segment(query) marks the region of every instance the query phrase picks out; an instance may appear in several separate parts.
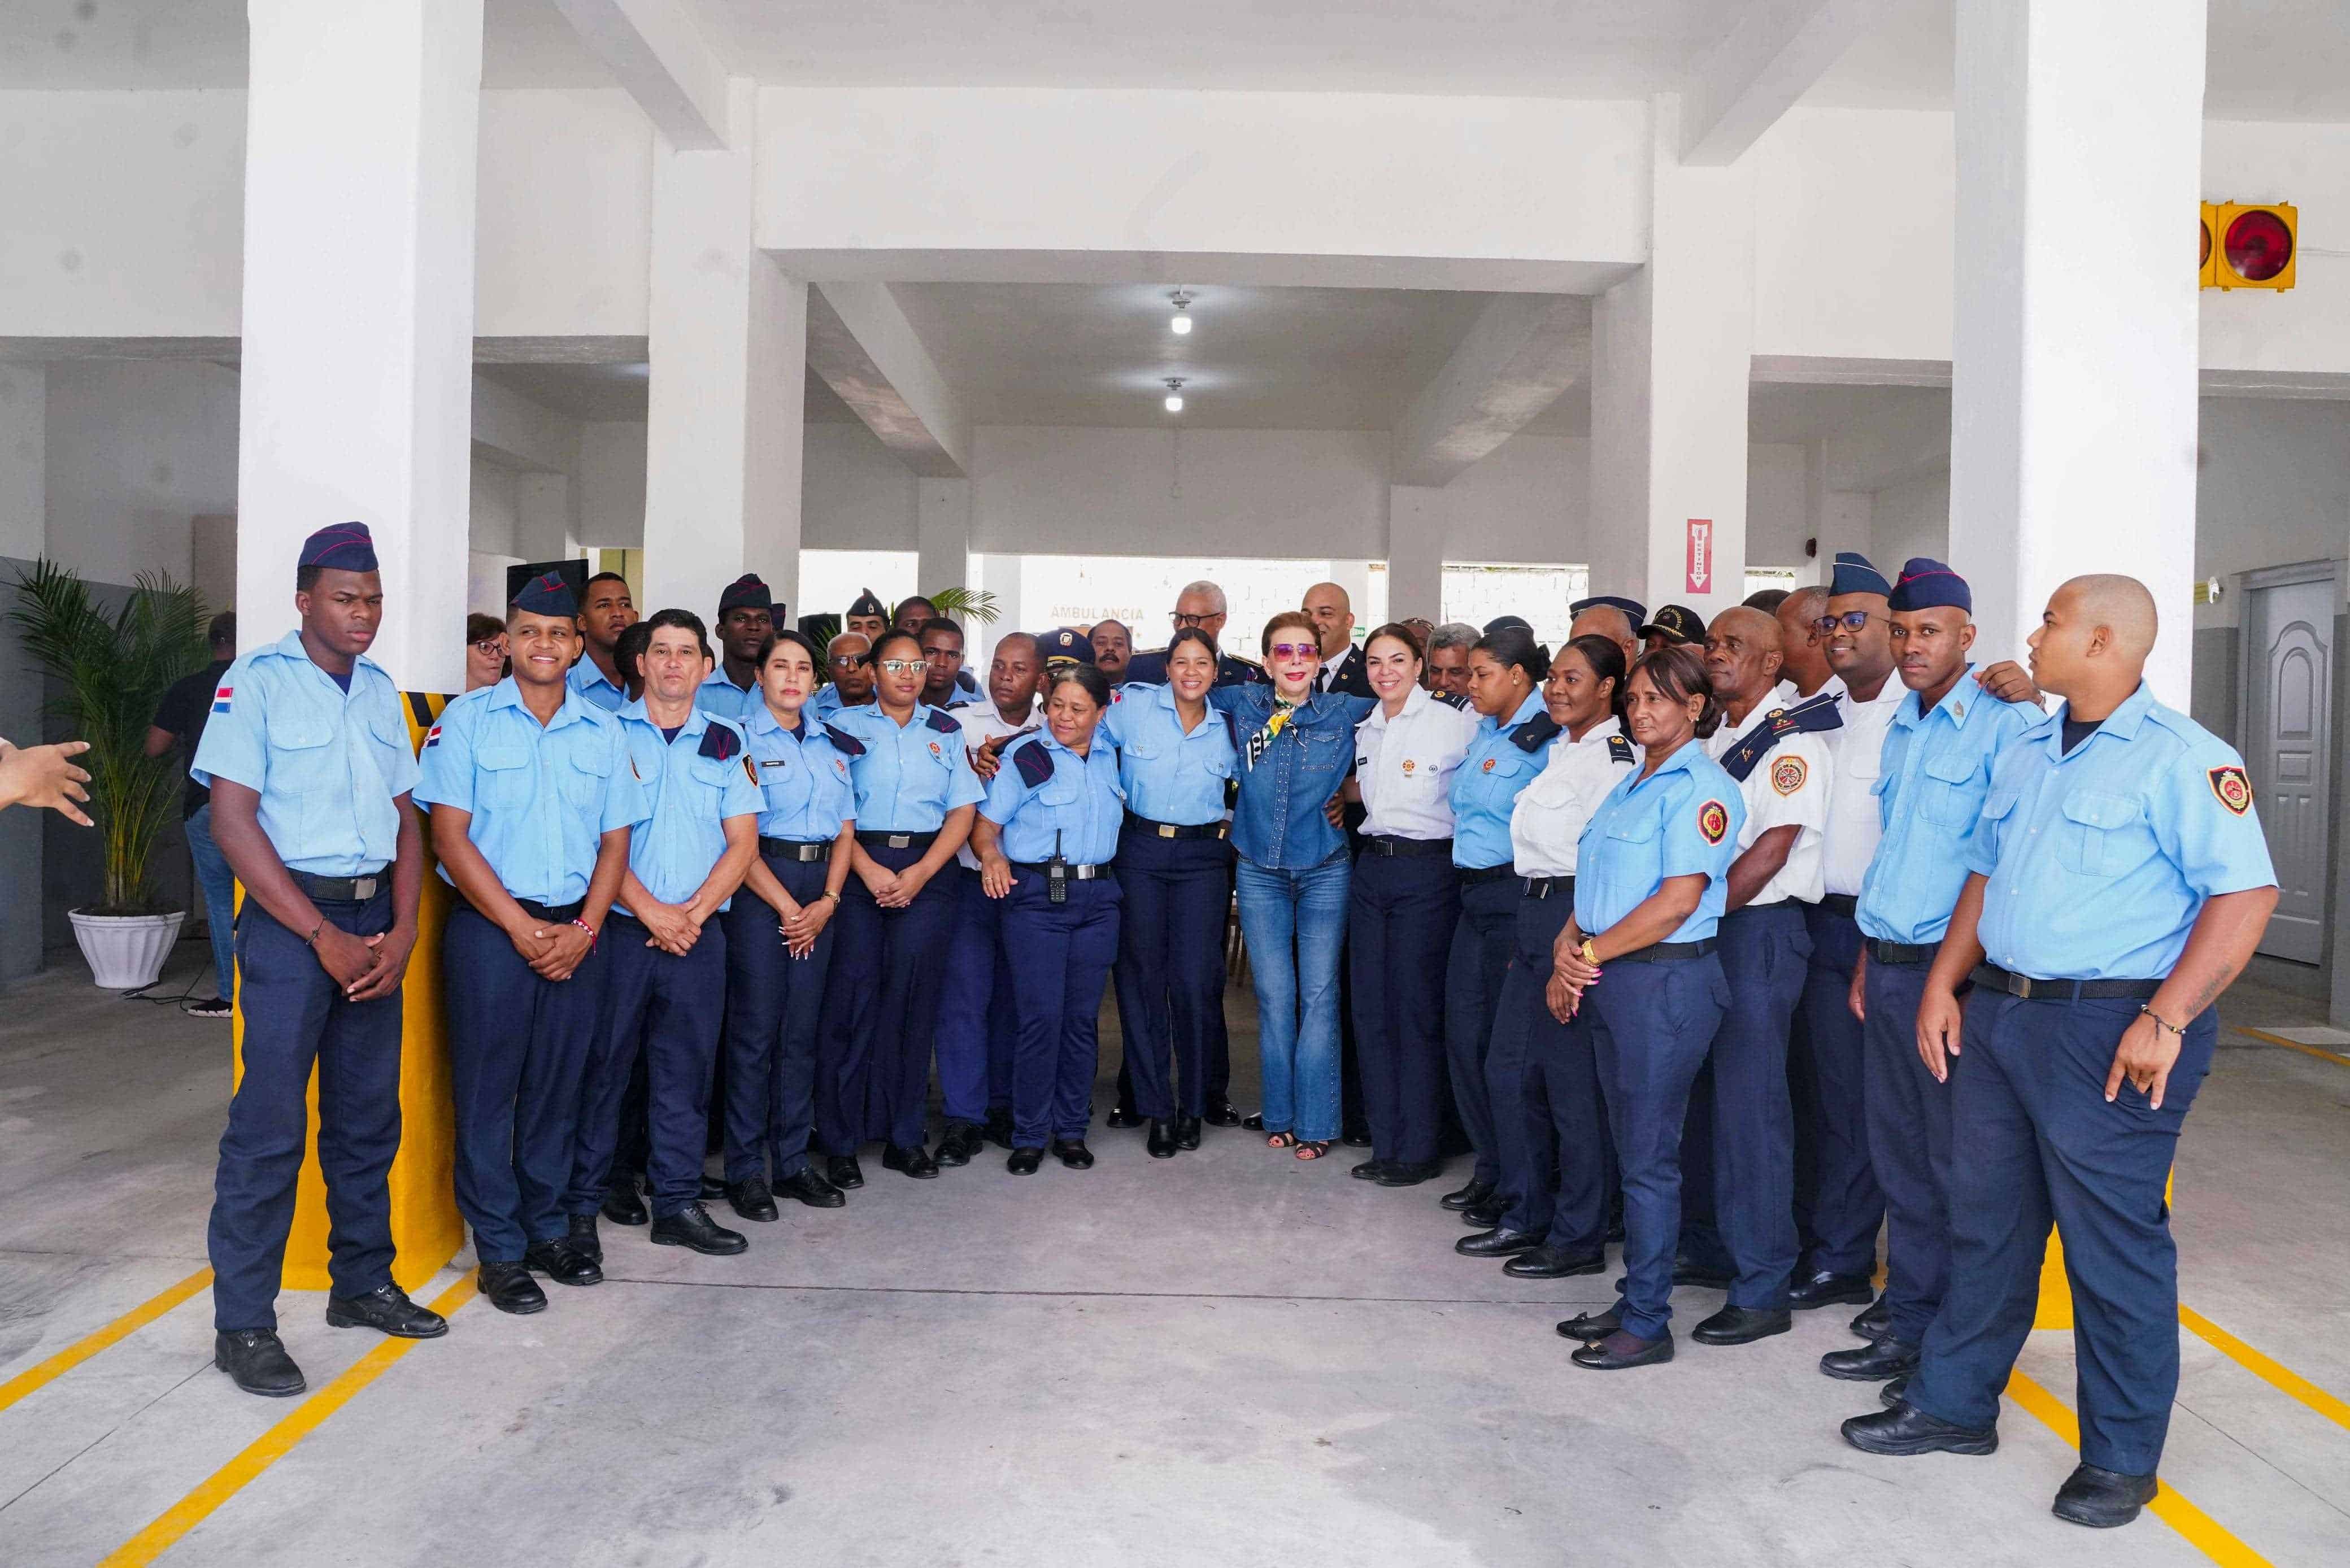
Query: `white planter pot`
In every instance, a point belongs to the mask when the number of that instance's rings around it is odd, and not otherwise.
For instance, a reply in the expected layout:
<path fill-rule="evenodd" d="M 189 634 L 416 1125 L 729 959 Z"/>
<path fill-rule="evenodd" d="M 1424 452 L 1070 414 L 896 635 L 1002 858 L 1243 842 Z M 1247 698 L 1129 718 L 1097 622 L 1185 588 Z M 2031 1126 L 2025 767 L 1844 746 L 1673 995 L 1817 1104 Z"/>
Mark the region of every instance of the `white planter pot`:
<path fill-rule="evenodd" d="M 99 916 L 74 910 L 68 915 L 97 986 L 116 991 L 137 990 L 155 982 L 186 915 L 183 910 L 148 916 Z"/>

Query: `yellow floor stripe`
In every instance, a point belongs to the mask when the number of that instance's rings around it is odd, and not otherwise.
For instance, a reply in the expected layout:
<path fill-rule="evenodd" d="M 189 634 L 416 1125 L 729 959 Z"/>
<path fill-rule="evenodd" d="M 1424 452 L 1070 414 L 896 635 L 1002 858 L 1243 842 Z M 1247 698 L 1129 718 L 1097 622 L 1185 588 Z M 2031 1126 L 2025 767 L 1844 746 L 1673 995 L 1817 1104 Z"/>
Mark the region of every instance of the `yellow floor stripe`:
<path fill-rule="evenodd" d="M 213 1271 L 207 1266 L 59 1353 L 0 1385 L 0 1411 L 5 1409 L 189 1299 L 213 1282 Z"/>
<path fill-rule="evenodd" d="M 328 1384 L 301 1401 L 296 1408 L 166 1511 L 101 1561 L 98 1568 L 129 1568 L 153 1563 L 245 1485 L 264 1472 L 421 1341 L 388 1337 Z M 476 1277 L 470 1272 L 430 1303 L 431 1310 L 447 1316 L 473 1297 L 478 1289 Z"/>
<path fill-rule="evenodd" d="M 2233 1336 L 2182 1303 L 2178 1314 L 2184 1325 L 2260 1378 L 2338 1425 L 2350 1429 L 2350 1405 Z"/>
<path fill-rule="evenodd" d="M 2350 1067 L 2350 1057 L 2317 1046 L 2307 1044 L 2261 1030 L 2239 1025 L 2233 1027 L 2236 1033 L 2264 1043 L 2292 1050 L 2345 1067 Z"/>
<path fill-rule="evenodd" d="M 2158 1495 L 2147 1507 L 2221 1568 L 2273 1568 L 2268 1560 L 2239 1540 L 2168 1484 L 2158 1479 Z M 2012 1372 L 2006 1395 L 2078 1450 L 2081 1437 L 2074 1412 L 2019 1369 Z"/>

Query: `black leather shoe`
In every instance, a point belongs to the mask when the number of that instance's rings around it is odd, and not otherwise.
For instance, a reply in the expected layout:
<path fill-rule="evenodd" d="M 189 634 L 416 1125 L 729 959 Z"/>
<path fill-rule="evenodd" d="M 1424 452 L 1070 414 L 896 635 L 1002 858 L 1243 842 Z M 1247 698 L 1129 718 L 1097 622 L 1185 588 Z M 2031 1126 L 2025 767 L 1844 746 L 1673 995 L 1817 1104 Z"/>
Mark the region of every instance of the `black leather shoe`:
<path fill-rule="evenodd" d="M 1884 1386 L 1879 1392 L 1880 1403 L 1888 1408 L 1897 1407 L 1902 1403 L 1905 1397 L 1909 1380 L 1906 1376 L 1894 1379 Z"/>
<path fill-rule="evenodd" d="M 728 1185 L 726 1196 L 734 1212 L 743 1219 L 756 1222 L 774 1222 L 779 1218 L 779 1212 L 767 1181 L 763 1176 L 754 1176 L 743 1181 Z"/>
<path fill-rule="evenodd" d="M 1112 1128 L 1123 1129 L 1142 1126 L 1144 1120 L 1134 1107 L 1127 1104 L 1122 1103 L 1114 1106 L 1106 1120 L 1106 1126 Z"/>
<path fill-rule="evenodd" d="M 965 1122 L 950 1122 L 933 1158 L 940 1168 L 965 1166 L 985 1147 L 985 1138 L 980 1128 Z"/>
<path fill-rule="evenodd" d="M 1479 1258 L 1509 1257 L 1534 1251 L 1541 1244 L 1541 1237 L 1532 1232 L 1503 1230 L 1497 1227 L 1461 1238 L 1455 1244 L 1455 1251 L 1464 1256 Z"/>
<path fill-rule="evenodd" d="M 914 1179 L 934 1179 L 939 1173 L 937 1165 L 923 1146 L 906 1146 L 887 1145 L 885 1148 L 882 1162 L 885 1169 L 896 1171 Z"/>
<path fill-rule="evenodd" d="M 1368 1128 L 1364 1126 L 1343 1127 L 1340 1142 L 1349 1147 L 1372 1147 L 1373 1138 Z"/>
<path fill-rule="evenodd" d="M 1091 1168 L 1095 1162 L 1095 1157 L 1081 1139 L 1055 1139 L 1051 1147 L 1053 1154 L 1066 1168 L 1079 1170 Z"/>
<path fill-rule="evenodd" d="M 842 1208 L 846 1203 L 845 1194 L 810 1165 L 775 1183 L 773 1191 L 775 1196 L 791 1198 L 806 1206 L 826 1209 Z"/>
<path fill-rule="evenodd" d="M 1493 1183 L 1473 1179 L 1467 1185 L 1443 1196 L 1440 1200 L 1440 1207 L 1448 1210 L 1460 1211 L 1471 1208 L 1490 1198 L 1493 1190 Z"/>
<path fill-rule="evenodd" d="M 1507 1204 L 1497 1197 L 1491 1197 L 1460 1211 L 1460 1217 L 1465 1224 L 1477 1229 L 1491 1229 L 1498 1227 L 1507 1210 Z"/>
<path fill-rule="evenodd" d="M 215 1334 L 214 1366 L 226 1374 L 242 1391 L 264 1397 L 286 1397 L 304 1393 L 307 1382 L 273 1329 L 254 1329 Z"/>
<path fill-rule="evenodd" d="M 572 1249 L 566 1239 L 530 1243 L 525 1251 L 524 1261 L 527 1268 L 568 1286 L 589 1286 L 602 1282 L 600 1267 L 595 1262 Z"/>
<path fill-rule="evenodd" d="M 2085 1464 L 2078 1465 L 2057 1492 L 2051 1511 L 2059 1518 L 2091 1528 L 2113 1528 L 2130 1523 L 2157 1494 L 2157 1478 L 2153 1475 L 2129 1475 Z"/>
<path fill-rule="evenodd" d="M 1044 1150 L 1038 1147 L 1018 1147 L 1012 1152 L 1006 1162 L 1006 1168 L 1011 1173 L 1023 1176 L 1035 1174 L 1040 1169 Z"/>
<path fill-rule="evenodd" d="M 839 1189 L 853 1189 L 861 1188 L 865 1183 L 860 1166 L 856 1156 L 852 1154 L 828 1157 L 826 1175 L 829 1184 Z"/>
<path fill-rule="evenodd" d="M 1555 1331 L 1560 1336 L 1588 1344 L 1596 1344 L 1621 1331 L 1620 1308 L 1611 1308 L 1600 1313 L 1586 1313 L 1555 1324 Z"/>
<path fill-rule="evenodd" d="M 1176 1137 L 1172 1120 L 1166 1118 L 1152 1118 L 1149 1123 L 1147 1137 L 1147 1151 L 1150 1158 L 1157 1159 L 1172 1158 L 1180 1150 L 1180 1145 Z"/>
<path fill-rule="evenodd" d="M 1819 1369 L 1829 1377 L 1849 1381 L 1883 1381 L 1905 1376 L 1917 1368 L 1920 1355 L 1919 1347 L 1888 1337 L 1857 1348 L 1829 1353 L 1822 1356 Z"/>
<path fill-rule="evenodd" d="M 1375 1158 L 1359 1162 L 1349 1168 L 1349 1178 L 1369 1181 L 1378 1181 L 1389 1168 L 1390 1162 Z"/>
<path fill-rule="evenodd" d="M 1673 1359 L 1674 1342 L 1669 1331 L 1655 1340 L 1643 1340 L 1619 1329 L 1603 1339 L 1586 1344 L 1571 1354 L 1570 1359 L 1576 1365 L 1590 1370 L 1613 1371 L 1666 1363 Z"/>
<path fill-rule="evenodd" d="M 1733 1276 L 1729 1272 L 1700 1262 L 1684 1254 L 1675 1256 L 1672 1282 L 1674 1285 L 1714 1289 L 1727 1289 L 1733 1281 Z"/>
<path fill-rule="evenodd" d="M 1840 1431 L 1850 1445 L 1866 1452 L 1887 1456 L 1909 1456 L 1935 1452 L 1978 1456 L 1994 1453 L 1998 1444 L 1996 1427 L 1976 1429 L 1957 1426 L 1929 1415 L 1905 1402 L 1887 1410 L 1848 1418 L 1841 1424 Z"/>
<path fill-rule="evenodd" d="M 1207 1102 L 1203 1115 L 1204 1121 L 1210 1125 L 1228 1127 L 1242 1125 L 1242 1116 L 1226 1098 L 1211 1097 Z"/>
<path fill-rule="evenodd" d="M 1622 1243 L 1626 1238 L 1626 1230 L 1622 1212 L 1620 1209 L 1611 1211 L 1606 1232 L 1606 1241 L 1610 1243 Z"/>
<path fill-rule="evenodd" d="M 1391 1161 L 1377 1179 L 1380 1186 L 1398 1188 L 1419 1185 L 1441 1176 L 1443 1167 L 1440 1159 L 1419 1162 Z"/>
<path fill-rule="evenodd" d="M 1545 1244 L 1510 1259 L 1503 1268 L 1504 1273 L 1520 1278 L 1552 1279 L 1601 1272 L 1606 1267 L 1604 1252 L 1576 1252 Z"/>
<path fill-rule="evenodd" d="M 326 1323 L 332 1327 L 368 1327 L 395 1337 L 421 1340 L 440 1337 L 448 1331 L 443 1317 L 416 1303 L 396 1283 L 388 1283 L 357 1296 L 329 1296 L 325 1312 Z"/>
<path fill-rule="evenodd" d="M 479 1292 L 495 1310 L 516 1314 L 533 1314 L 546 1309 L 548 1300 L 524 1262 L 482 1263 L 478 1269 Z"/>
<path fill-rule="evenodd" d="M 1692 1338 L 1704 1345 L 1721 1346 L 1742 1345 L 1790 1331 L 1793 1318 L 1788 1309 L 1755 1309 L 1727 1305 L 1698 1324 L 1692 1332 Z"/>
<path fill-rule="evenodd" d="M 698 1199 L 705 1202 L 715 1201 L 727 1196 L 726 1183 L 720 1178 L 704 1173 L 699 1177 Z"/>
<path fill-rule="evenodd" d="M 1200 1149 L 1202 1138 L 1202 1117 L 1180 1114 L 1175 1119 L 1173 1136 L 1179 1148 L 1188 1151 Z"/>
<path fill-rule="evenodd" d="M 1797 1278 L 1789 1291 L 1789 1307 L 1794 1310 L 1808 1310 L 1834 1304 L 1854 1303 L 1868 1305 L 1876 1294 L 1871 1278 L 1866 1274 L 1852 1274 L 1820 1272 Z"/>
<path fill-rule="evenodd" d="M 1251 1114 L 1241 1119 L 1238 1125 L 1247 1130 L 1263 1132 L 1265 1128 L 1263 1114 L 1259 1112 Z"/>
<path fill-rule="evenodd" d="M 573 1215 L 568 1217 L 568 1230 L 565 1241 L 576 1251 L 599 1266 L 604 1260 L 596 1215 Z"/>
<path fill-rule="evenodd" d="M 1892 1314 L 1885 1299 L 1881 1295 L 1876 1303 L 1852 1319 L 1848 1326 L 1850 1331 L 1857 1336 L 1870 1340 L 1879 1339 L 1891 1328 Z"/>
<path fill-rule="evenodd" d="M 989 1110 L 983 1133 L 987 1140 L 1008 1151 L 1014 1147 L 1014 1120 L 1009 1107 L 999 1107 Z"/>
<path fill-rule="evenodd" d="M 616 1224 L 626 1226 L 640 1226 L 649 1222 L 650 1215 L 632 1181 L 627 1188 L 617 1185 L 608 1188 L 601 1207 L 602 1217 Z"/>
<path fill-rule="evenodd" d="M 654 1218 L 650 1239 L 656 1245 L 682 1246 L 706 1255 L 731 1255 L 742 1253 L 747 1247 L 747 1237 L 717 1225 L 699 1200 L 690 1202 L 674 1214 Z"/>

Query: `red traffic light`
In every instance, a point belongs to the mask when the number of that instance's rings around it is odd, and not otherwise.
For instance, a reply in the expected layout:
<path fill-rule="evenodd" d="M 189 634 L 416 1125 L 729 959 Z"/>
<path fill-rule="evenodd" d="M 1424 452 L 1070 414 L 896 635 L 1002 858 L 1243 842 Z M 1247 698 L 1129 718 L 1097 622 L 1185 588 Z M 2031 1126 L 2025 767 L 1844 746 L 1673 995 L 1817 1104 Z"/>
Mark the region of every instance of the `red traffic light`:
<path fill-rule="evenodd" d="M 2212 234 L 2210 224 L 2208 219 L 2199 223 L 2199 268 L 2208 266 L 2211 257 L 2212 246 Z"/>
<path fill-rule="evenodd" d="M 2257 210 L 2242 213 L 2229 224 L 2224 240 L 2224 253 L 2229 265 L 2238 275 L 2251 282 L 2264 282 L 2277 277 L 2293 259 L 2294 239 L 2286 223 L 2272 212 Z"/>

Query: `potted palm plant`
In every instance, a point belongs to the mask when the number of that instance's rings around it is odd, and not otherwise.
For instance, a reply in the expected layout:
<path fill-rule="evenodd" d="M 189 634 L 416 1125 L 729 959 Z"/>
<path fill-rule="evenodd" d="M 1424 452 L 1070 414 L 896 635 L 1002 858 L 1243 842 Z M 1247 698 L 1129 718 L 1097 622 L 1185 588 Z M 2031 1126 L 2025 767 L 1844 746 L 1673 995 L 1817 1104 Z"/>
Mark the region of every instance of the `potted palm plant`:
<path fill-rule="evenodd" d="M 206 609 L 195 591 L 162 574 L 142 574 L 120 611 L 109 616 L 78 574 L 46 558 L 16 576 L 17 606 L 9 613 L 31 656 L 64 690 L 48 709 L 90 747 L 78 761 L 90 773 L 88 812 L 103 841 L 103 888 L 99 903 L 68 912 L 76 937 L 99 986 L 125 991 L 154 983 L 186 913 L 158 898 L 153 883 L 153 853 L 179 811 L 178 771 L 171 757 L 148 758 L 142 742 L 161 698 L 173 682 L 204 666 Z"/>

